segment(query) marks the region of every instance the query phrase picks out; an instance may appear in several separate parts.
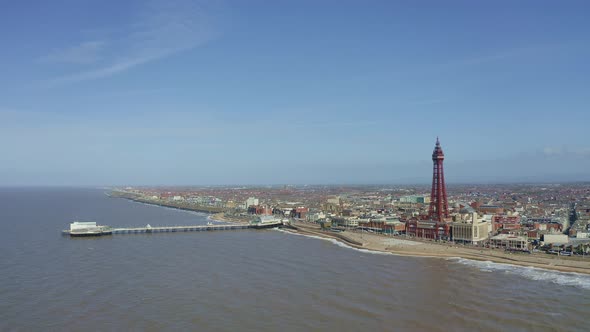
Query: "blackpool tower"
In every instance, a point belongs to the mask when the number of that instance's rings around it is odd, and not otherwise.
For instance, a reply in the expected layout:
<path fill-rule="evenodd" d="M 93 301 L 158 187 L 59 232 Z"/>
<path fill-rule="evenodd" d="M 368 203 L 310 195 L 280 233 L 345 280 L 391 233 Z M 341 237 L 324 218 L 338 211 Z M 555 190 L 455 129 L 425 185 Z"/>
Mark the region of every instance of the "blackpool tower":
<path fill-rule="evenodd" d="M 443 163 L 444 159 L 444 154 L 439 141 L 438 136 L 432 156 L 433 164 L 433 174 L 430 205 L 429 210 L 429 219 L 438 222 L 444 222 L 449 216 L 447 196 L 444 175 Z"/>

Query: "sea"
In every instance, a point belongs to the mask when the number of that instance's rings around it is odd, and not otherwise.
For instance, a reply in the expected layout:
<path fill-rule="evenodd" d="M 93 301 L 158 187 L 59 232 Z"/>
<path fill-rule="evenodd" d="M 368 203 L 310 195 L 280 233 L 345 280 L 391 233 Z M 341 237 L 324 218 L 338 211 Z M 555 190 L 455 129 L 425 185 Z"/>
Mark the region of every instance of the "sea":
<path fill-rule="evenodd" d="M 590 276 L 472 260 L 406 257 L 354 249 L 334 241 L 292 234 L 278 230 L 256 230 L 116 235 L 91 238 L 71 238 L 60 234 L 74 220 L 94 221 L 111 226 L 201 225 L 210 221 L 209 215 L 144 204 L 107 196 L 105 189 L 59 188 L 0 188 L 0 331 L 70 331 L 87 330 L 110 331 L 132 330 L 223 331 L 590 331 Z"/>

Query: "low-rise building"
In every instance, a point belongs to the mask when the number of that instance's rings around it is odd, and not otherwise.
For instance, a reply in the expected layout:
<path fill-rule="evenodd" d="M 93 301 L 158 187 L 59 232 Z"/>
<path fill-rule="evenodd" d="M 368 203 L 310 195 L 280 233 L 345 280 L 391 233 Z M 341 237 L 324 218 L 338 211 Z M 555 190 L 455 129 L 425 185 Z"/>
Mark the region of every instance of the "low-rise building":
<path fill-rule="evenodd" d="M 491 238 L 491 245 L 494 247 L 499 248 L 522 249 L 527 249 L 527 239 L 524 237 L 511 234 L 499 234 Z"/>
<path fill-rule="evenodd" d="M 308 213 L 306 217 L 306 220 L 309 222 L 318 222 L 318 221 L 326 218 L 326 214 L 325 214 L 322 212 L 316 212 L 314 213 Z"/>
<path fill-rule="evenodd" d="M 494 215 L 492 218 L 492 227 L 494 232 L 502 229 L 515 230 L 520 229 L 521 225 L 520 224 L 521 219 L 519 215 L 508 215 L 502 214 L 500 215 Z"/>
<path fill-rule="evenodd" d="M 246 200 L 245 205 L 245 209 L 247 209 L 251 206 L 259 205 L 259 199 L 258 199 L 254 197 L 250 197 Z"/>
<path fill-rule="evenodd" d="M 567 244 L 569 243 L 569 239 L 567 235 L 565 234 L 545 234 L 542 236 L 542 240 L 543 244 L 560 245 Z"/>
<path fill-rule="evenodd" d="M 489 232 L 489 223 L 481 218 L 479 218 L 477 212 L 472 212 L 474 213 L 469 214 L 467 218 L 463 219 L 463 218 L 451 224 L 451 232 L 453 241 L 476 244 L 480 243 L 488 238 Z"/>
<path fill-rule="evenodd" d="M 440 222 L 428 220 L 409 219 L 406 223 L 406 234 L 420 238 L 433 239 L 443 239 L 447 240 L 450 239 L 451 222 Z"/>
<path fill-rule="evenodd" d="M 430 203 L 430 196 L 428 195 L 410 195 L 406 196 L 403 196 L 399 198 L 399 202 L 402 203 L 419 203 L 426 204 Z"/>
<path fill-rule="evenodd" d="M 405 222 L 400 222 L 399 218 L 393 217 L 383 217 L 385 218 L 371 219 L 366 219 L 359 222 L 359 226 L 365 228 L 374 229 L 380 232 L 391 234 L 392 233 L 404 233 L 406 225 Z"/>

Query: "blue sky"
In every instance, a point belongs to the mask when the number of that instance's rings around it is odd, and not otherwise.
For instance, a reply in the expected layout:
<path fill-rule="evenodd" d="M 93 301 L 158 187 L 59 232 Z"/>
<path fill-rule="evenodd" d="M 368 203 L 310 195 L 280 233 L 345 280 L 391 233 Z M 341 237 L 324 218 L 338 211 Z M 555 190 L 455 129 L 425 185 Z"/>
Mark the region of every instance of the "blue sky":
<path fill-rule="evenodd" d="M 432 148 L 438 135 L 446 155 L 445 167 L 447 182 L 573 181 L 590 179 L 590 141 L 587 134 L 590 121 L 590 22 L 587 18 L 590 4 L 585 1 L 176 1 L 22 1 L 0 5 L 0 185 L 242 184 L 321 183 L 426 183 L 430 181 Z"/>

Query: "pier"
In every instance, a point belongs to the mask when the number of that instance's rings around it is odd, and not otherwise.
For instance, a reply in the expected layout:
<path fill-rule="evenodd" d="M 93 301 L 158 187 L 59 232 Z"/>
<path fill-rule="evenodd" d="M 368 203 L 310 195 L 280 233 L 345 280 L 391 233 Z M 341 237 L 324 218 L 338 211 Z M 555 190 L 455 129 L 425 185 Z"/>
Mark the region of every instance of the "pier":
<path fill-rule="evenodd" d="M 96 235 L 105 235 L 134 234 L 184 232 L 222 231 L 233 230 L 274 228 L 284 225 L 279 220 L 278 222 L 266 223 L 238 224 L 224 224 L 206 225 L 184 226 L 157 226 L 155 227 L 148 225 L 144 227 L 118 227 L 116 228 L 112 227 L 104 228 L 104 234 L 93 234 Z M 63 230 L 61 234 L 66 235 L 77 236 L 76 232 L 71 230 Z"/>

